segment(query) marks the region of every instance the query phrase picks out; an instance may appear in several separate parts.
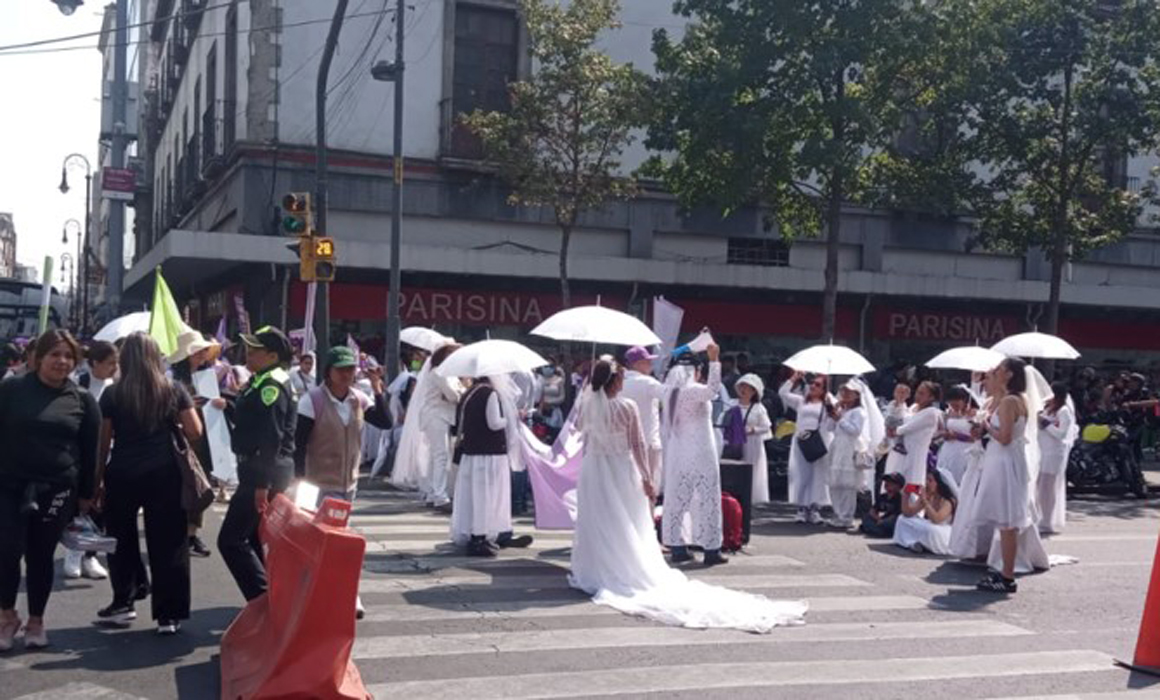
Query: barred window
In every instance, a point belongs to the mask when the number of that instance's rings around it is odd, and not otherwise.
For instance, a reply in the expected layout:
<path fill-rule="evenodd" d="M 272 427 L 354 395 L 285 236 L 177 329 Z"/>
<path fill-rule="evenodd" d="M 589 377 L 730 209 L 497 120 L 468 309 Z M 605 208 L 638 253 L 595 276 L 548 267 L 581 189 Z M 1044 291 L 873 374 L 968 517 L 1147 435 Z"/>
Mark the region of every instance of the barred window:
<path fill-rule="evenodd" d="M 789 266 L 789 246 L 782 240 L 778 238 L 730 238 L 728 241 L 727 264 L 751 265 L 781 267 Z"/>

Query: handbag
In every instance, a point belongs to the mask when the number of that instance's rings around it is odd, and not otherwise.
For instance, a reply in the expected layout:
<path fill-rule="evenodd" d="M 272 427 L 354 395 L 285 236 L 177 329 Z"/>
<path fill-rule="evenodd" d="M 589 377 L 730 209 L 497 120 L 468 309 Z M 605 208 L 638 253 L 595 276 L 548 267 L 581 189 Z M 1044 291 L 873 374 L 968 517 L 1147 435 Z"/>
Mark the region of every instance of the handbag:
<path fill-rule="evenodd" d="M 806 461 L 812 463 L 817 461 L 824 457 L 827 453 L 828 449 L 822 436 L 819 430 L 812 430 L 801 433 L 798 438 L 798 444 L 802 454 Z"/>
<path fill-rule="evenodd" d="M 181 503 L 187 514 L 201 514 L 215 501 L 215 494 L 204 469 L 178 423 L 173 423 L 171 429 L 171 437 L 175 459 L 181 473 L 182 485 Z"/>

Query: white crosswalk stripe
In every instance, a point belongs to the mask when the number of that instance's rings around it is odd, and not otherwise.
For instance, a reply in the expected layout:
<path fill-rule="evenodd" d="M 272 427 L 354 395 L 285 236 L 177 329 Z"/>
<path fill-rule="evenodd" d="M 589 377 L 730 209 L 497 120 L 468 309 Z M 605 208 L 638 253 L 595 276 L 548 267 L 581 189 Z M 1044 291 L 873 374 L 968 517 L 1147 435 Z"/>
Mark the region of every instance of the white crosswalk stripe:
<path fill-rule="evenodd" d="M 1085 647 L 1029 651 L 1023 644 L 1036 633 L 1022 622 L 1002 621 L 987 611 L 953 611 L 920 597 L 888 589 L 891 576 L 855 575 L 815 569 L 808 561 L 761 551 L 735 555 L 726 569 L 687 571 L 695 579 L 740 590 L 765 591 L 772 597 L 807 599 L 811 614 L 804 626 L 776 628 L 768 635 L 755 635 L 729 630 L 689 630 L 650 623 L 593 603 L 566 582 L 571 532 L 537 532 L 527 518 L 516 521 L 516 531 L 536 536 L 532 548 L 501 551 L 496 559 L 469 558 L 447 541 L 448 517 L 394 498 L 388 507 L 377 499 L 362 499 L 350 525 L 368 539 L 368 550 L 360 589 L 367 611 L 351 654 L 375 697 L 507 699 L 617 696 L 772 688 L 766 696 L 809 697 L 809 689 L 879 683 L 891 688 L 908 681 L 1034 677 L 1073 678 L 1112 670 L 1111 656 Z M 905 658 L 873 658 L 871 652 L 900 645 L 919 652 Z M 956 641 L 973 639 L 977 654 L 963 655 Z M 1097 536 L 1077 535 L 1068 542 L 1103 541 Z M 752 653 L 734 663 L 732 649 Z M 828 650 L 824 658 L 811 658 L 814 649 Z M 688 663 L 668 665 L 672 653 Z M 1098 697 L 1055 695 L 1052 700 Z M 985 697 L 982 685 L 969 697 Z"/>
<path fill-rule="evenodd" d="M 64 684 L 58 687 L 16 697 L 11 700 L 146 700 L 138 696 L 128 694 L 95 684 L 82 682 Z"/>

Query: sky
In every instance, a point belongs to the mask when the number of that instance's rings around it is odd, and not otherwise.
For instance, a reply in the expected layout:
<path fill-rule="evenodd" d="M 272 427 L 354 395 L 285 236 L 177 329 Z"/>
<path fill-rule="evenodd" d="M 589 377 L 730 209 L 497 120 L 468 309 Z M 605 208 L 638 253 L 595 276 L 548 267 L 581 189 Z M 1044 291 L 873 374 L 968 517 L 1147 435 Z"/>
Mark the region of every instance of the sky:
<path fill-rule="evenodd" d="M 58 189 L 62 162 L 69 153 L 83 153 L 96 168 L 100 111 L 101 56 L 94 37 L 59 46 L 94 47 L 80 50 L 14 55 L 0 50 L 0 202 L 0 211 L 12 213 L 17 234 L 17 261 L 40 268 L 46 255 L 56 257 L 54 283 L 61 289 L 59 255 L 67 250 L 75 257 L 76 243 L 71 225 L 69 246 L 60 243 L 64 222 L 72 217 L 84 221 L 84 168 L 69 170 L 70 192 L 63 196 Z M 104 0 L 89 0 L 70 17 L 63 16 L 51 0 L 0 0 L 0 46 L 97 31 L 101 29 Z M 136 52 L 130 47 L 130 59 Z"/>

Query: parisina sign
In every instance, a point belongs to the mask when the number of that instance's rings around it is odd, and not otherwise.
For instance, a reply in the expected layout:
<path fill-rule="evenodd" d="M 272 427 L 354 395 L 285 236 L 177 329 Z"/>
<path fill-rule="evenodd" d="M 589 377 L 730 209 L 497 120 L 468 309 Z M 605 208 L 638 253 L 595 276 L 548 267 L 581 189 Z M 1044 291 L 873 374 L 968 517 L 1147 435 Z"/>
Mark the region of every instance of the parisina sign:
<path fill-rule="evenodd" d="M 956 314 L 890 311 L 885 313 L 885 324 L 880 317 L 879 326 L 886 337 L 894 339 L 924 340 L 931 341 L 958 341 L 968 344 L 976 342 L 991 344 L 1015 332 L 1017 324 L 1013 318 Z"/>

